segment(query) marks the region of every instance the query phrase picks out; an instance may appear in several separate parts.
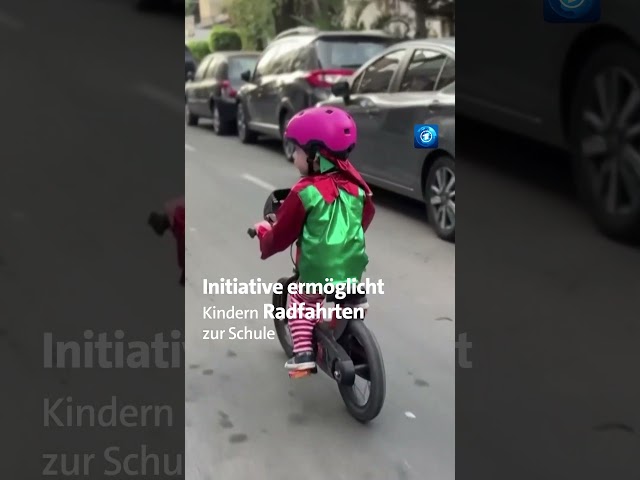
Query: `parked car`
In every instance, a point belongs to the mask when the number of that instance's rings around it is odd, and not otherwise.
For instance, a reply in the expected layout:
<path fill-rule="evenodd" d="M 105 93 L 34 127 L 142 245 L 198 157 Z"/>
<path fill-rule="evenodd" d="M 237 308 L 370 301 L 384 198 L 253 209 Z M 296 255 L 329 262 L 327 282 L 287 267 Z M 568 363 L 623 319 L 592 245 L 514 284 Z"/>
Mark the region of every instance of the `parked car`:
<path fill-rule="evenodd" d="M 448 39 L 415 40 L 396 44 L 369 61 L 346 81 L 336 83 L 331 90 L 337 97 L 318 103 L 325 106 L 332 105 L 346 109 L 356 121 L 358 128 L 358 143 L 350 158 L 366 180 L 373 185 L 425 202 L 428 218 L 437 235 L 447 241 L 455 241 L 455 40 Z M 438 148 L 422 149 L 414 147 L 414 126 L 419 124 L 435 124 L 439 126 Z"/>
<path fill-rule="evenodd" d="M 517 9 L 508 0 L 490 0 L 491 8 L 484 2 L 469 2 L 465 15 L 473 16 L 484 32 L 465 45 L 464 73 L 459 88 L 458 113 L 573 153 L 574 175 L 581 194 L 596 223 L 602 231 L 615 237 L 640 238 L 640 30 L 638 26 L 640 3 L 621 0 L 602 2 L 601 19 L 596 23 L 568 23 L 561 25 L 542 21 L 540 2 L 518 2 Z M 491 12 L 502 11 L 509 11 L 509 20 L 506 24 Z"/>
<path fill-rule="evenodd" d="M 187 45 L 185 45 L 185 83 L 188 79 L 190 73 L 194 75 L 197 68 L 197 63 L 192 53 Z"/>
<path fill-rule="evenodd" d="M 185 88 L 185 109 L 186 123 L 191 126 L 197 125 L 201 117 L 212 119 L 214 133 L 218 135 L 224 135 L 232 132 L 236 123 L 236 94 L 244 82 L 241 78 L 242 72 L 253 69 L 260 54 L 256 52 L 240 51 L 224 51 L 210 54 L 203 59 L 195 73 L 189 74 Z"/>
<path fill-rule="evenodd" d="M 372 32 L 319 32 L 312 29 L 295 29 L 296 31 L 284 32 L 265 49 L 253 71 L 248 69 L 241 77 L 248 82 L 239 91 L 237 99 L 237 127 L 239 138 L 244 143 L 255 142 L 259 134 L 282 139 L 283 130 L 290 118 L 297 112 L 331 96 L 331 85 L 341 78 L 352 73 L 369 59 L 394 42 L 393 38 L 384 33 Z M 286 158 L 292 160 L 293 146 L 283 140 L 283 148 Z"/>

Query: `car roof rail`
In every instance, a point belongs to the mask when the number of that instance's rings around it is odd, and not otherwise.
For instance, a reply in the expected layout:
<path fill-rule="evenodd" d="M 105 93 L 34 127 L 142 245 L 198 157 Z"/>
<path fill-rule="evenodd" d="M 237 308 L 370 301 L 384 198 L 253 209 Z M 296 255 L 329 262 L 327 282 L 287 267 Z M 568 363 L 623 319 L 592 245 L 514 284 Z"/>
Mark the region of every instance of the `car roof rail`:
<path fill-rule="evenodd" d="M 285 37 L 297 35 L 305 35 L 317 33 L 320 31 L 317 28 L 313 27 L 300 26 L 286 30 L 280 33 L 274 37 L 274 41 Z"/>

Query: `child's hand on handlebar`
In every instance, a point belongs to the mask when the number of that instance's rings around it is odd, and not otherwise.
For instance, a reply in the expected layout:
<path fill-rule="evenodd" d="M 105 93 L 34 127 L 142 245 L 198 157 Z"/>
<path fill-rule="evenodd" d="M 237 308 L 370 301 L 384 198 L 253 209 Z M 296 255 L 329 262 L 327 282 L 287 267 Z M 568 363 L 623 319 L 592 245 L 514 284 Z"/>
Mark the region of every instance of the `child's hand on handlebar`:
<path fill-rule="evenodd" d="M 268 221 L 264 220 L 259 222 L 254 225 L 254 228 L 259 238 L 260 237 L 261 237 L 266 233 L 271 230 L 272 226 Z"/>
<path fill-rule="evenodd" d="M 272 225 L 276 222 L 276 215 L 275 213 L 271 213 L 267 215 L 265 219 Z"/>

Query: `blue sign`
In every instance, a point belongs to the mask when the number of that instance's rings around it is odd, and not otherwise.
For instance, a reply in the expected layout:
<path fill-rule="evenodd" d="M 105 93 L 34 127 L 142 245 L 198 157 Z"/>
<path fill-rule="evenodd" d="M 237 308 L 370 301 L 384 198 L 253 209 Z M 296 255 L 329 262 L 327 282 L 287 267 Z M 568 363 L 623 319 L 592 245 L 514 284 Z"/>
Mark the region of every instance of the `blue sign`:
<path fill-rule="evenodd" d="M 601 11 L 600 0 L 544 0 L 543 9 L 544 21 L 552 23 L 594 23 L 600 21 Z"/>
<path fill-rule="evenodd" d="M 434 148 L 438 148 L 438 125 L 419 124 L 414 126 L 414 147 L 422 149 Z"/>

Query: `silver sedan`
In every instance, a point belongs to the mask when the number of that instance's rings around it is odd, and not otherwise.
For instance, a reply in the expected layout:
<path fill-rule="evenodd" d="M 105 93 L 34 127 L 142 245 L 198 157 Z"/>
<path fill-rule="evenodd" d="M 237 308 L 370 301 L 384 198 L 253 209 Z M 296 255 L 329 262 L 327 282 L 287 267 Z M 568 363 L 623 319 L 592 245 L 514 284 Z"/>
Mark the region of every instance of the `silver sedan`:
<path fill-rule="evenodd" d="M 332 90 L 336 96 L 318 105 L 333 105 L 348 110 L 358 125 L 358 144 L 351 156 L 351 160 L 369 183 L 411 198 L 424 201 L 430 223 L 439 237 L 448 241 L 455 241 L 455 43 L 453 39 L 417 40 L 395 44 L 365 64 L 347 80 L 335 84 Z M 438 125 L 438 145 L 425 148 L 414 137 L 420 125 Z"/>

